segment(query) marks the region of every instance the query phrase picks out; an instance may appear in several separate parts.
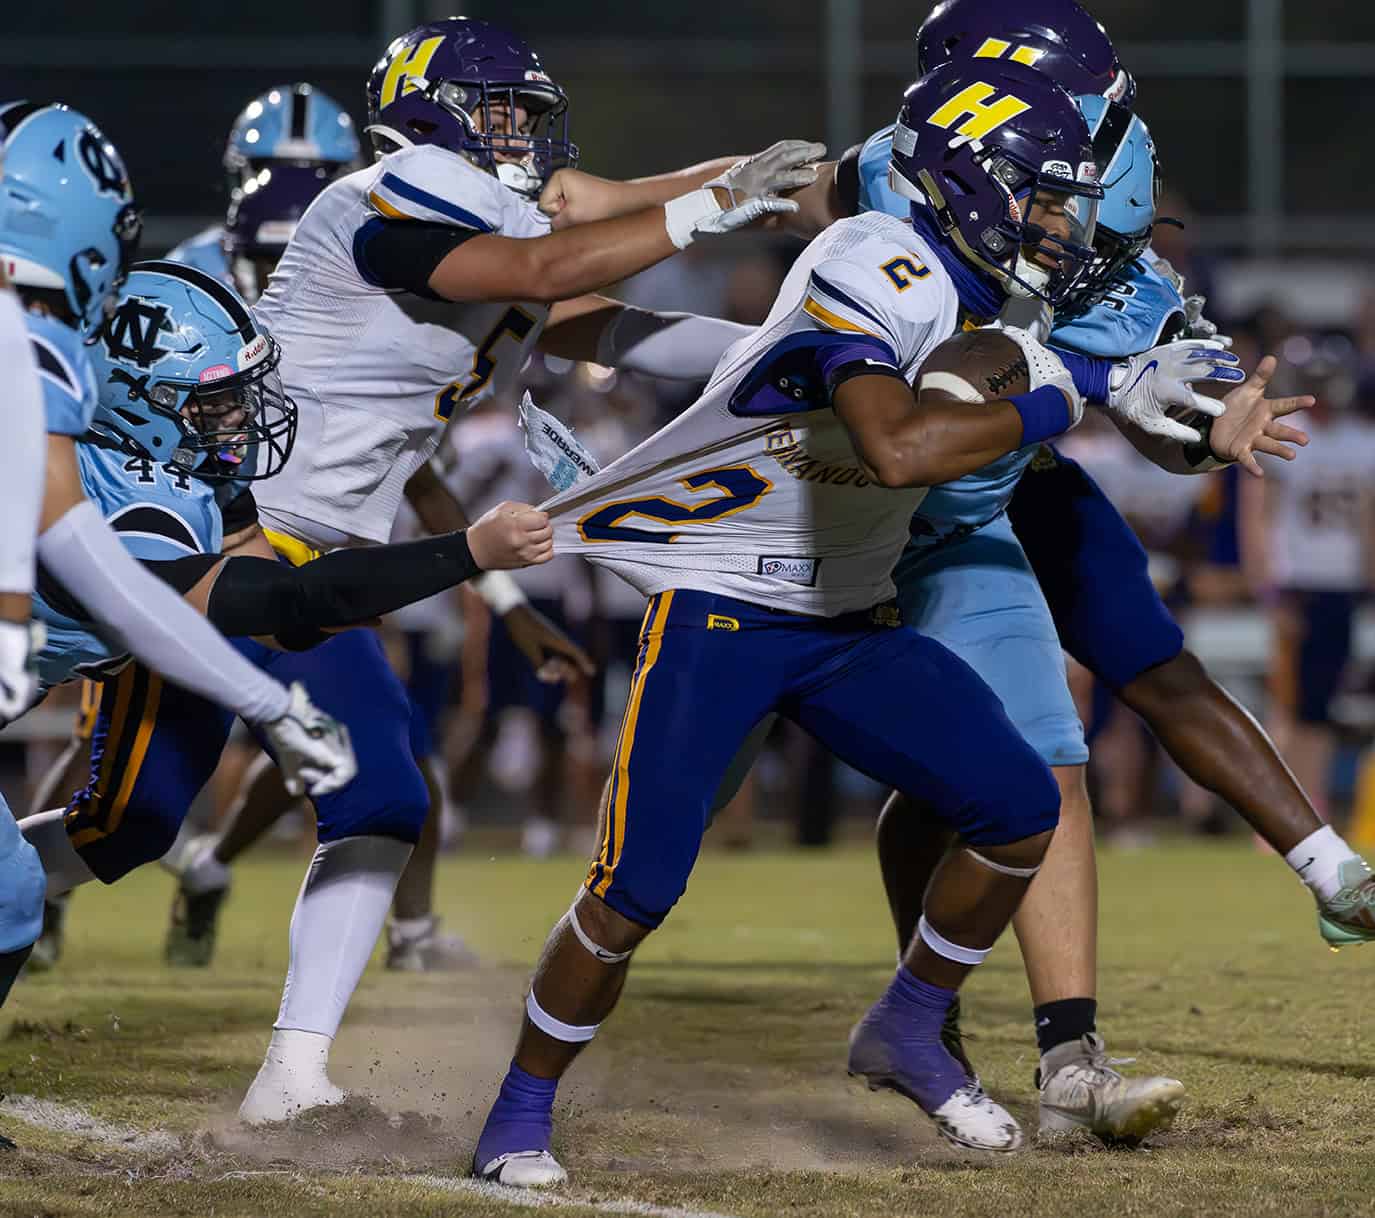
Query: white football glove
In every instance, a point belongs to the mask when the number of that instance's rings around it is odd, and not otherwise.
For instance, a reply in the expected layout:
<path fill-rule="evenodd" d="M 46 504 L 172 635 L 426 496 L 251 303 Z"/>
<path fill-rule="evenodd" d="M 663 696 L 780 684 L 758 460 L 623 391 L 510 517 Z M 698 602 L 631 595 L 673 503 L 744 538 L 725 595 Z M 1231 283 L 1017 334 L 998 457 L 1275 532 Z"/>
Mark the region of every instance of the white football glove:
<path fill-rule="evenodd" d="M 1184 298 L 1185 314 L 1185 325 L 1182 336 L 1191 339 L 1216 339 L 1229 349 L 1232 345 L 1232 338 L 1219 334 L 1219 326 L 1204 316 L 1206 297 L 1198 293 Z"/>
<path fill-rule="evenodd" d="M 1062 390 L 1069 399 L 1071 414 L 1071 429 L 1083 419 L 1084 400 L 1070 372 L 1057 354 L 1037 340 L 1028 330 L 1001 323 L 998 328 L 1020 348 L 1027 363 L 1029 391 L 1033 391 L 1049 383 Z"/>
<path fill-rule="evenodd" d="M 287 791 L 293 795 L 307 794 L 317 797 L 332 793 L 346 786 L 357 774 L 357 763 L 347 728 L 313 705 L 302 683 L 296 682 L 290 686 L 290 702 L 287 714 L 263 727 L 272 745 Z"/>
<path fill-rule="evenodd" d="M 38 621 L 20 623 L 0 619 L 0 725 L 10 722 L 24 714 L 33 704 L 38 695 L 38 679 L 34 661 L 46 642 L 45 627 Z"/>
<path fill-rule="evenodd" d="M 818 160 L 825 152 L 825 145 L 800 140 L 784 140 L 748 159 L 738 162 L 699 189 L 669 201 L 665 206 L 667 232 L 676 247 L 683 250 L 699 236 L 719 236 L 744 228 L 770 215 L 797 212 L 797 202 L 778 197 L 777 191 L 799 189 L 816 181 L 816 166 L 806 162 Z M 713 188 L 725 190 L 731 205 L 723 209 L 717 201 Z"/>
<path fill-rule="evenodd" d="M 825 144 L 802 140 L 781 140 L 767 149 L 733 165 L 716 178 L 706 183 L 705 188 L 719 187 L 727 191 L 733 208 L 753 198 L 764 197 L 812 185 L 817 175 L 816 163 L 826 154 Z"/>
<path fill-rule="evenodd" d="M 1202 381 L 1236 384 L 1246 380 L 1237 360 L 1218 339 L 1179 341 L 1159 346 L 1114 364 L 1110 372 L 1107 408 L 1146 432 L 1188 444 L 1201 442 L 1203 433 L 1169 416 L 1168 411 L 1194 411 L 1216 418 L 1226 410 L 1222 402 L 1196 393 L 1190 385 Z"/>

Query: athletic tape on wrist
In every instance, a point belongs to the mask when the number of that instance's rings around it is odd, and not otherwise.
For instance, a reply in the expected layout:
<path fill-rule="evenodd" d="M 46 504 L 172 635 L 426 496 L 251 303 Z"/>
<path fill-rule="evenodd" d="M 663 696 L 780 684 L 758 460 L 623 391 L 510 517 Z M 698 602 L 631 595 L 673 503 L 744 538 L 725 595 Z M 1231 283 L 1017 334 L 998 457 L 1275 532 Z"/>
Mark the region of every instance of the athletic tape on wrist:
<path fill-rule="evenodd" d="M 997 873 L 1017 878 L 1033 878 L 1040 869 L 1040 864 L 1032 867 L 1021 868 L 1000 864 L 990 859 L 966 845 L 965 851 L 980 864 Z"/>
<path fill-rule="evenodd" d="M 702 188 L 670 200 L 665 205 L 665 223 L 667 232 L 674 245 L 680 250 L 685 249 L 694 242 L 698 223 L 722 211 L 712 189 Z"/>
<path fill-rule="evenodd" d="M 526 1013 L 533 1024 L 548 1036 L 565 1043 L 580 1044 L 590 1042 L 599 1028 L 599 1024 L 581 1026 L 564 1023 L 543 1010 L 535 998 L 533 988 L 527 993 L 526 1006 Z"/>
<path fill-rule="evenodd" d="M 975 949 L 963 947 L 948 940 L 932 927 L 923 913 L 919 922 L 918 932 L 923 942 L 936 954 L 954 962 L 966 965 L 977 965 L 983 962 L 991 949 Z"/>
<path fill-rule="evenodd" d="M 600 962 L 609 965 L 617 964 L 626 960 L 632 955 L 633 949 L 619 952 L 612 952 L 595 943 L 581 926 L 577 916 L 576 901 L 568 912 L 568 918 L 575 935 L 585 950 Z"/>
<path fill-rule="evenodd" d="M 492 571 L 470 581 L 470 585 L 496 616 L 503 616 L 519 605 L 526 603 L 527 598 L 511 576 L 506 571 Z"/>

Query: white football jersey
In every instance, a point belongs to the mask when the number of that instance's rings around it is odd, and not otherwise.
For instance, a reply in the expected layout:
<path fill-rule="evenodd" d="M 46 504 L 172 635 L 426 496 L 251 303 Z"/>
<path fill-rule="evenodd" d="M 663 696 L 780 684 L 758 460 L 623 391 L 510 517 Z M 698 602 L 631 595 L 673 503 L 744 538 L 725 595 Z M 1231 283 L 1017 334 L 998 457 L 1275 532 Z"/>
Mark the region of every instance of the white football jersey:
<path fill-rule="evenodd" d="M 450 303 L 377 286 L 359 235 L 389 219 L 419 220 L 516 238 L 545 236 L 550 226 L 535 206 L 453 153 L 430 145 L 400 150 L 329 185 L 306 211 L 255 312 L 283 347 L 281 370 L 285 387 L 299 408 L 299 427 L 295 450 L 283 471 L 254 490 L 266 521 L 317 547 L 338 544 L 340 536 L 358 544 L 386 542 L 407 481 L 435 451 L 445 428 L 456 414 L 512 381 L 548 319 L 548 306 L 526 303 Z"/>
<path fill-rule="evenodd" d="M 1265 461 L 1266 481 L 1275 506 L 1267 533 L 1270 545 L 1272 577 L 1278 586 L 1305 589 L 1363 589 L 1367 582 L 1365 540 L 1369 522 L 1362 518 L 1370 506 L 1370 489 L 1375 473 L 1375 426 L 1360 419 L 1340 419 L 1332 424 L 1308 426 L 1309 443 L 1293 462 Z"/>
<path fill-rule="evenodd" d="M 708 591 L 794 612 L 828 616 L 870 607 L 895 595 L 890 574 L 907 539 L 910 517 L 926 491 L 884 489 L 865 477 L 846 430 L 829 406 L 828 370 L 862 360 L 899 371 L 910 383 L 933 348 L 957 330 L 956 288 L 936 257 L 906 222 L 872 212 L 830 226 L 799 256 L 762 328 L 727 351 L 701 398 L 673 422 L 594 476 L 557 495 L 544 506 L 555 518 L 555 551 L 580 554 L 622 576 L 646 596 L 677 587 Z"/>

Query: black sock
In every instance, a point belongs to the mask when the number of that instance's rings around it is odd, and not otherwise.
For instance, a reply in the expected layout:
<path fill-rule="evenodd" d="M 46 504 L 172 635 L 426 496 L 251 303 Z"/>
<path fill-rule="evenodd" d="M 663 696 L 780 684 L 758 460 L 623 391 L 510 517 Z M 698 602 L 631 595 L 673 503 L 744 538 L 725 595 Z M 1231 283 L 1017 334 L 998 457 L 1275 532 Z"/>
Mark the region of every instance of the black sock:
<path fill-rule="evenodd" d="M 16 951 L 4 953 L 0 953 L 0 1007 L 4 1003 L 14 982 L 32 950 L 32 944 Z"/>
<path fill-rule="evenodd" d="M 1076 1041 L 1081 1037 L 1096 1030 L 1096 1000 L 1092 998 L 1070 998 L 1042 1004 L 1034 1008 L 1034 1020 L 1039 1051 L 1043 1055 L 1058 1045 L 1071 1041 Z"/>

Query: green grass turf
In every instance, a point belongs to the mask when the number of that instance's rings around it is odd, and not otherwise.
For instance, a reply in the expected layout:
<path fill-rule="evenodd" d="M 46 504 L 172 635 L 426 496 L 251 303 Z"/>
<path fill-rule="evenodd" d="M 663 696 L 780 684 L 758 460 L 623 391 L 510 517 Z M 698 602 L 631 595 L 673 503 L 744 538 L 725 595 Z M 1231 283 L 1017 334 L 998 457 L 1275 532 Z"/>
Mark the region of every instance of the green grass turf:
<path fill-rule="evenodd" d="M 1102 856 L 1100 1024 L 1112 1051 L 1138 1056 L 1136 1068 L 1183 1078 L 1191 1097 L 1174 1130 L 1136 1151 L 1107 1151 L 1078 1139 L 990 1162 L 948 1151 L 917 1111 L 892 1095 L 872 1095 L 844 1077 L 845 1034 L 890 976 L 894 954 L 875 866 L 863 847 L 828 853 L 705 854 L 681 907 L 639 953 L 622 1006 L 569 1076 L 557 1107 L 556 1148 L 574 1175 L 558 1213 L 580 1217 L 615 1200 L 753 1216 L 1298 1214 L 1375 1214 L 1375 947 L 1331 954 L 1316 936 L 1311 900 L 1280 862 L 1239 845 L 1174 845 Z M 519 1212 L 496 1199 L 446 1189 L 426 1176 L 460 1177 L 510 1050 L 525 977 L 549 926 L 567 906 L 583 871 L 571 857 L 540 863 L 474 852 L 442 864 L 441 910 L 492 962 L 474 974 L 412 976 L 370 969 L 335 1048 L 335 1079 L 376 1099 L 272 1135 L 242 1132 L 231 1116 L 264 1048 L 284 969 L 287 921 L 304 863 L 262 855 L 238 871 L 213 968 L 171 972 L 159 958 L 171 881 L 154 868 L 73 902 L 68 950 L 57 972 L 20 983 L 0 1019 L 0 1089 L 79 1106 L 103 1121 L 177 1134 L 175 1148 L 38 1129 L 0 1108 L 0 1127 L 21 1149 L 0 1154 L 0 1214 L 504 1215 Z M 989 1089 L 1034 1130 L 1034 1046 L 1021 967 L 1012 943 L 1002 944 L 965 990 L 971 1053 Z"/>

